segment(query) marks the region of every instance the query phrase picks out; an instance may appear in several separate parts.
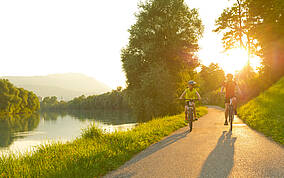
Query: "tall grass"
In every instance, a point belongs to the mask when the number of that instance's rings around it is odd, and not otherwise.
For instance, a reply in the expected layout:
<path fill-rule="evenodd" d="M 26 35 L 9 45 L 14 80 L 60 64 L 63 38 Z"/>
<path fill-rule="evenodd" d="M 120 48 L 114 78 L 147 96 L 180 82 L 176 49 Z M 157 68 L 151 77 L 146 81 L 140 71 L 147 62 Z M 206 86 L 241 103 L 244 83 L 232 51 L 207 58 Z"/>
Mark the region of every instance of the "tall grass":
<path fill-rule="evenodd" d="M 266 91 L 261 94 L 257 97 L 241 107 L 239 111 L 239 117 L 247 123 L 248 125 L 270 137 L 277 142 L 284 145 L 284 77 Z"/>
<path fill-rule="evenodd" d="M 16 155 L 2 156 L 0 159 L 0 176 L 7 177 L 99 177 L 112 170 L 116 169 L 136 154 L 179 128 L 186 126 L 184 119 L 184 114 L 155 119 L 146 123 L 139 124 L 138 126 L 131 130 L 124 132 L 105 133 L 95 126 L 91 126 L 87 129 L 83 131 L 81 138 L 75 140 L 75 141 L 63 144 L 61 143 L 54 143 L 50 145 L 43 145 L 38 148 L 37 151 L 20 156 Z M 207 114 L 207 108 L 201 107 L 197 109 L 199 116 Z"/>

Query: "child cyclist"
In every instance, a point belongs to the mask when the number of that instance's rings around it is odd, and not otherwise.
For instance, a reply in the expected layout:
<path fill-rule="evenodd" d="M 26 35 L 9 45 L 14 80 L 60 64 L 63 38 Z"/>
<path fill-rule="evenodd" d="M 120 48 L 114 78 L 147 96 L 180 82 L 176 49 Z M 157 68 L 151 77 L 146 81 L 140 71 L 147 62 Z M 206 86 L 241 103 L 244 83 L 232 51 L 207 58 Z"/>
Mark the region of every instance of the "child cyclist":
<path fill-rule="evenodd" d="M 192 80 L 188 82 L 188 88 L 186 88 L 182 94 L 179 99 L 196 99 L 201 100 L 200 94 L 197 91 L 194 87 L 194 84 L 195 86 L 196 82 L 192 81 Z M 185 119 L 188 120 L 187 115 L 187 113 L 186 115 L 188 108 L 189 110 L 188 102 L 190 101 L 186 101 L 185 108 Z M 197 120 L 195 105 L 194 103 L 193 107 L 194 105 L 194 117 L 195 119 L 193 120 Z"/>

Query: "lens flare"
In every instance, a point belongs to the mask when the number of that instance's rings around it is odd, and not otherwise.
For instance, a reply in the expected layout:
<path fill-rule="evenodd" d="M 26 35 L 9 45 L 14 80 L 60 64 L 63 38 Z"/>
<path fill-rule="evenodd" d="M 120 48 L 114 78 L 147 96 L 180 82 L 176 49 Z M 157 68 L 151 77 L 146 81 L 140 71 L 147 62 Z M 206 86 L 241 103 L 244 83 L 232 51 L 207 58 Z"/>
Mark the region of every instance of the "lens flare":
<path fill-rule="evenodd" d="M 261 60 L 260 59 L 260 58 L 255 56 L 251 56 L 249 60 L 248 56 L 248 52 L 244 49 L 240 48 L 236 48 L 226 51 L 225 55 L 222 61 L 219 62 L 220 65 L 226 73 L 230 73 L 234 74 L 236 72 L 241 70 L 249 63 L 252 67 L 252 68 L 256 70 L 260 65 Z"/>

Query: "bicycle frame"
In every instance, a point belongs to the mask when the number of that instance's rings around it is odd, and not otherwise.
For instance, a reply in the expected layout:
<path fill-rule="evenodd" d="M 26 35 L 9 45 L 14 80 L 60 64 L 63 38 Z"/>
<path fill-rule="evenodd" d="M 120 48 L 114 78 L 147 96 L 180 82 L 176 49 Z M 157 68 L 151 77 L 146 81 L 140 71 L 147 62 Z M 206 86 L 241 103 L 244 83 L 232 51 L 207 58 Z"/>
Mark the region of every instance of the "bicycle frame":
<path fill-rule="evenodd" d="M 192 125 L 193 121 L 193 117 L 194 113 L 193 115 L 194 109 L 194 101 L 198 99 L 183 99 L 187 101 L 188 101 L 187 107 L 186 111 L 187 117 L 189 120 L 189 128 L 191 133 L 193 125 L 193 123 Z"/>

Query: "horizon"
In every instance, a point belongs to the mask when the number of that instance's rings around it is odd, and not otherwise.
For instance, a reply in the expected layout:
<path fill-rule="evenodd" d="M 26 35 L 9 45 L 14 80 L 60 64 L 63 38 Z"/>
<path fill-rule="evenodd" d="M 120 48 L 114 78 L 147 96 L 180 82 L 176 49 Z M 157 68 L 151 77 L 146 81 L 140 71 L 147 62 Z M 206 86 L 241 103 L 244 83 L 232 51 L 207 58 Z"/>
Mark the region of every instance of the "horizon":
<path fill-rule="evenodd" d="M 72 72 L 69 72 L 65 73 L 56 73 L 44 75 L 35 75 L 31 76 L 29 75 L 15 76 L 17 75 L 11 76 L 0 76 L 0 79 L 3 78 L 5 79 L 5 77 L 28 77 L 26 78 L 31 77 L 43 77 L 54 76 L 58 75 L 56 76 L 63 75 L 80 75 L 86 77 L 91 78 L 98 82 L 103 84 L 109 88 L 110 90 L 113 89 L 113 88 L 102 81 L 98 80 L 95 78 L 91 76 L 85 75 L 87 74 Z"/>

